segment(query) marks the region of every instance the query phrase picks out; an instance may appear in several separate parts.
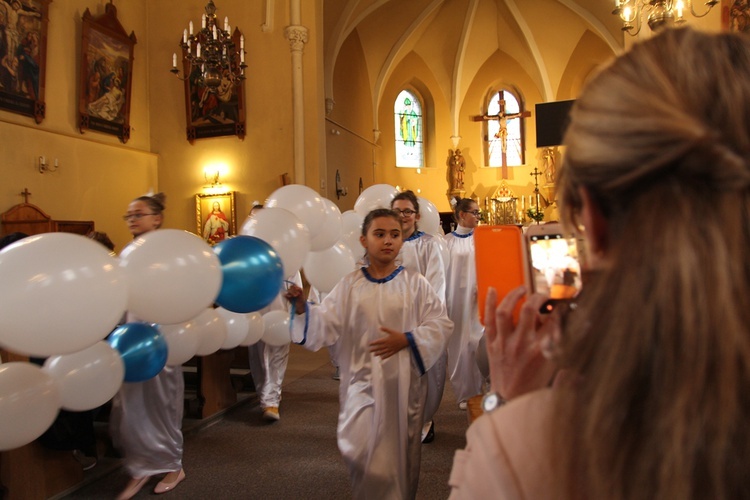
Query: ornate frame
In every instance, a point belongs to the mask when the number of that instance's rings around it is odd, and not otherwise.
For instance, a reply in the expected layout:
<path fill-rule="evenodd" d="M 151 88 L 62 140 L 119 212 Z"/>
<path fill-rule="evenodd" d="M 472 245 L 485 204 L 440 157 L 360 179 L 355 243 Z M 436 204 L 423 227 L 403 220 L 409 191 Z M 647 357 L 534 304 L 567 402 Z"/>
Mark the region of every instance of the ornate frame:
<path fill-rule="evenodd" d="M 193 145 L 196 139 L 234 135 L 243 140 L 246 133 L 246 121 L 244 80 L 232 87 L 233 93 L 227 98 L 222 98 L 207 92 L 206 87 L 194 84 L 193 74 L 200 69 L 191 67 L 190 63 L 187 57 L 187 47 L 182 47 L 183 74 L 188 76 L 184 80 L 186 115 L 186 126 L 187 140 Z M 232 37 L 235 44 L 239 47 L 241 34 L 240 30 L 236 27 L 233 32 Z"/>
<path fill-rule="evenodd" d="M 92 16 L 87 8 L 83 15 L 80 76 L 79 109 L 79 129 L 82 134 L 88 129 L 117 136 L 123 144 L 130 138 L 130 111 L 134 46 L 137 42 L 134 32 L 128 35 L 118 20 L 116 8 L 111 2 L 105 5 L 105 13 L 97 17 Z"/>
<path fill-rule="evenodd" d="M 215 194 L 195 194 L 196 210 L 196 234 L 203 238 L 208 244 L 213 245 L 225 239 L 237 235 L 236 220 L 235 191 Z M 220 214 L 212 220 L 213 224 L 209 224 L 209 219 L 213 214 L 213 206 L 217 202 L 219 205 Z"/>
<path fill-rule="evenodd" d="M 46 108 L 44 99 L 46 75 L 47 30 L 49 19 L 48 9 L 52 0 L 28 0 L 18 3 L 19 9 L 13 9 L 14 1 L 4 0 L 0 3 L 0 25 L 5 26 L 5 31 L 1 32 L 2 41 L 13 38 L 14 46 L 6 46 L 4 53 L 0 53 L 0 109 L 32 117 L 38 125 L 45 118 Z M 12 8 L 15 19 L 15 30 L 12 36 L 7 28 L 11 14 L 7 11 Z"/>

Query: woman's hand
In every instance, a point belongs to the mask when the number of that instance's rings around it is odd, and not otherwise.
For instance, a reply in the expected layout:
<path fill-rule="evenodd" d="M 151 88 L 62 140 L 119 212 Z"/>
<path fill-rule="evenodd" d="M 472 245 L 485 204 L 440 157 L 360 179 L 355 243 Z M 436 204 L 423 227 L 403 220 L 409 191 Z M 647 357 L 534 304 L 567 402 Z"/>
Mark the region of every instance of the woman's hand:
<path fill-rule="evenodd" d="M 370 343 L 370 352 L 377 356 L 387 359 L 398 352 L 402 349 L 408 346 L 408 341 L 404 333 L 386 327 L 382 327 L 379 329 L 388 335 Z"/>
<path fill-rule="evenodd" d="M 305 314 L 305 301 L 302 296 L 303 296 L 303 289 L 298 286 L 294 284 L 290 284 L 289 287 L 284 294 L 284 296 L 295 308 L 295 314 Z"/>
<path fill-rule="evenodd" d="M 518 324 L 514 324 L 513 313 L 518 303 L 526 293 L 525 287 L 519 287 L 508 293 L 497 306 L 497 292 L 493 287 L 488 290 L 485 307 L 485 334 L 490 373 L 491 387 L 507 400 L 544 387 L 549 384 L 556 372 L 556 364 L 543 356 L 542 346 L 559 335 L 559 320 L 557 314 L 541 315 L 538 310 L 548 298 L 540 294 L 531 295 L 521 307 Z"/>

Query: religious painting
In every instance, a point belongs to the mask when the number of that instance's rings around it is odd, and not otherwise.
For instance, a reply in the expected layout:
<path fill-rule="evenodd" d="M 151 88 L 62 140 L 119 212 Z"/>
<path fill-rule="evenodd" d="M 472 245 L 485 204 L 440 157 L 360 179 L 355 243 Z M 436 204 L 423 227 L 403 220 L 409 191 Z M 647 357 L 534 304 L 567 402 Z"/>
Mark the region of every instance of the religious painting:
<path fill-rule="evenodd" d="M 196 139 L 235 135 L 244 140 L 246 126 L 245 111 L 244 78 L 233 78 L 228 68 L 224 68 L 217 86 L 211 87 L 205 85 L 203 75 L 204 68 L 200 66 L 192 66 L 188 56 L 189 45 L 182 47 L 184 75 L 188 75 L 185 81 L 186 118 L 187 126 L 187 139 L 192 145 Z M 232 36 L 235 46 L 240 47 L 242 34 L 236 28 Z M 239 61 L 232 61 L 233 68 L 236 73 L 240 72 Z"/>
<path fill-rule="evenodd" d="M 36 123 L 41 123 L 46 113 L 44 97 L 45 90 L 48 13 L 49 3 L 53 0 L 0 0 L 0 109 L 32 117 Z"/>
<path fill-rule="evenodd" d="M 197 234 L 201 236 L 206 242 L 212 246 L 232 236 L 236 235 L 235 200 L 235 192 L 227 192 L 218 194 L 197 194 L 195 198 L 196 202 L 196 214 Z"/>
<path fill-rule="evenodd" d="M 394 112 L 396 139 L 395 146 L 397 167 L 405 167 L 420 168 L 424 167 L 423 120 L 421 101 L 415 93 L 408 90 L 402 90 L 397 97 L 394 104 Z"/>
<path fill-rule="evenodd" d="M 95 18 L 87 8 L 83 16 L 80 76 L 79 109 L 79 129 L 83 134 L 87 129 L 117 136 L 123 144 L 130 138 L 130 113 L 133 60 L 136 37 L 132 31 L 129 36 L 118 20 L 115 6 L 110 3 L 105 5 L 105 13 Z"/>
<path fill-rule="evenodd" d="M 744 33 L 750 33 L 750 0 L 723 0 L 722 5 L 722 28 L 729 31 Z"/>

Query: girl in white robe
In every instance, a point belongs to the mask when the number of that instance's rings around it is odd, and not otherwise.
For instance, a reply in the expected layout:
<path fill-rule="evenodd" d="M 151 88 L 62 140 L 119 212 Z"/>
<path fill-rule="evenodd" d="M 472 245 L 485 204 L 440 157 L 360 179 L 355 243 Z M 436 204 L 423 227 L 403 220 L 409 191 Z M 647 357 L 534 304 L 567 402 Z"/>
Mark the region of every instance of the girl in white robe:
<path fill-rule="evenodd" d="M 186 477 L 182 468 L 183 438 L 181 430 L 184 404 L 184 381 L 181 366 L 166 366 L 153 378 L 139 383 L 124 383 L 114 398 L 110 419 L 110 432 L 115 446 L 121 450 L 124 456 L 124 465 L 131 479 L 117 499 L 126 500 L 137 494 L 153 475 L 167 473 L 154 489 L 154 493 L 164 493 L 173 489 Z M 159 228 L 163 222 L 164 194 L 137 197 L 130 203 L 125 219 L 131 234 L 135 237 Z M 128 313 L 128 321 L 137 321 Z"/>
<path fill-rule="evenodd" d="M 415 499 L 419 479 L 422 418 L 426 392 L 424 373 L 433 366 L 443 351 L 452 327 L 444 305 L 425 278 L 396 265 L 395 260 L 402 245 L 400 218 L 388 209 L 376 209 L 365 218 L 361 240 L 366 249 L 369 266 L 348 275 L 342 279 L 319 306 L 303 303 L 301 288 L 291 287 L 286 296 L 295 302 L 296 315 L 292 319 L 292 339 L 311 351 L 338 342 L 340 370 L 340 408 L 337 432 L 339 448 L 351 478 L 354 499 Z"/>
<path fill-rule="evenodd" d="M 448 342 L 448 374 L 457 400 L 461 409 L 465 409 L 469 398 L 482 393 L 483 378 L 477 364 L 477 349 L 483 333 L 483 328 L 479 319 L 477 300 L 477 288 L 473 232 L 479 221 L 479 211 L 477 203 L 467 197 L 457 201 L 454 211 L 458 227 L 453 231 L 444 237 L 450 256 L 446 280 L 446 303 L 449 317 L 454 322 L 454 333 Z"/>
<path fill-rule="evenodd" d="M 391 208 L 401 215 L 404 243 L 398 257 L 405 269 L 423 275 L 432 286 L 441 301 L 445 303 L 446 266 L 438 243 L 435 236 L 426 234 L 418 229 L 418 222 L 420 218 L 419 203 L 418 198 L 410 189 L 397 194 L 391 202 Z M 424 415 L 424 424 L 422 432 L 422 441 L 429 444 L 434 438 L 434 425 L 433 420 L 442 400 L 446 378 L 447 352 L 445 350 L 436 363 L 427 373 L 427 394 Z"/>

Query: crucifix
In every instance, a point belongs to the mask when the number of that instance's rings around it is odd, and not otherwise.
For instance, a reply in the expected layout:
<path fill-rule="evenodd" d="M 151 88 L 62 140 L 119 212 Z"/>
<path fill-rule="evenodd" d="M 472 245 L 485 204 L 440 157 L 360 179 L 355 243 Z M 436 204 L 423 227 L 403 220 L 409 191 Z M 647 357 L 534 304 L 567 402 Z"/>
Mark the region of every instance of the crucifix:
<path fill-rule="evenodd" d="M 523 111 L 516 113 L 507 113 L 505 107 L 505 100 L 499 97 L 498 102 L 499 109 L 498 113 L 493 115 L 485 114 L 471 117 L 472 121 L 481 121 L 488 122 L 496 119 L 499 123 L 498 131 L 494 135 L 494 139 L 499 139 L 502 151 L 502 179 L 508 179 L 507 164 L 507 121 L 513 119 L 531 117 L 530 111 Z M 502 95 L 502 92 L 497 95 Z"/>
<path fill-rule="evenodd" d="M 28 204 L 28 198 L 32 193 L 29 192 L 27 188 L 23 188 L 25 189 L 19 194 L 24 197 L 24 204 Z"/>

